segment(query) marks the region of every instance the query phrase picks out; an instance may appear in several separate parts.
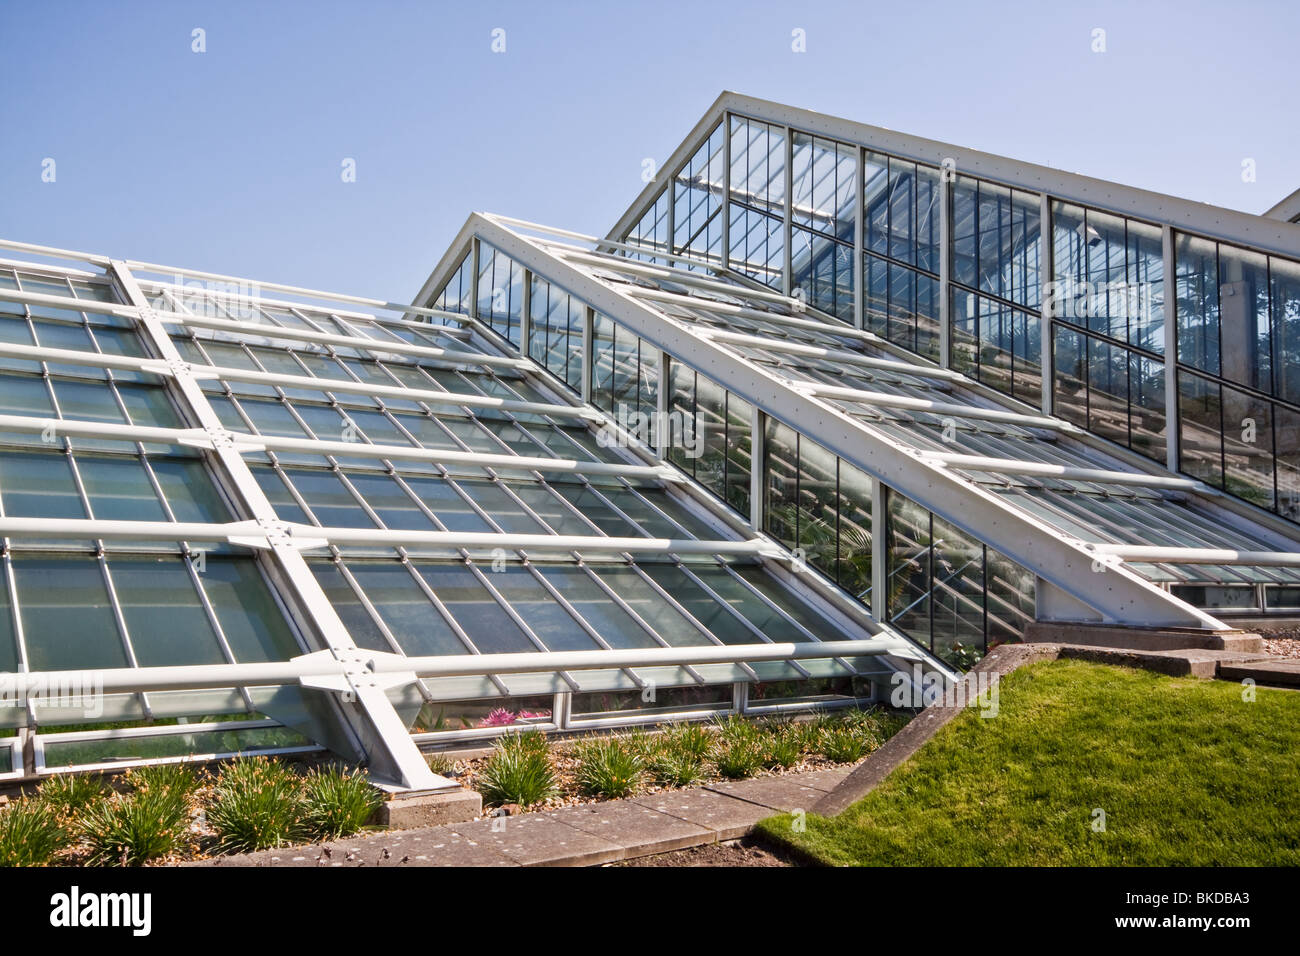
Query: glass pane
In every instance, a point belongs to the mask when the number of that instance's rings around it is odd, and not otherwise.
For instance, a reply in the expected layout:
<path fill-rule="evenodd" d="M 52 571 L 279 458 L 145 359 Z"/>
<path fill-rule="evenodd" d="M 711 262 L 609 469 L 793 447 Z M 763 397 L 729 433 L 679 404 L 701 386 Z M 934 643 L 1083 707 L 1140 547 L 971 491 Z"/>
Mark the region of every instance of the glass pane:
<path fill-rule="evenodd" d="M 1180 470 L 1217 487 L 1223 487 L 1222 450 L 1221 439 L 1222 425 L 1219 387 L 1214 383 L 1186 373 L 1179 373 L 1179 411 L 1181 424 L 1179 450 Z"/>
<path fill-rule="evenodd" d="M 769 416 L 766 421 L 766 430 L 764 446 L 765 463 L 764 529 L 788 548 L 796 548 L 798 537 L 798 482 L 799 462 L 798 433 Z"/>
<path fill-rule="evenodd" d="M 58 670 L 126 667 L 127 659 L 111 606 L 100 564 L 94 557 L 60 557 L 15 556 L 13 563 L 21 621 L 31 670 Z"/>
<path fill-rule="evenodd" d="M 203 573 L 199 575 L 200 583 L 213 607 L 222 630 L 237 662 L 285 660 L 302 652 L 278 604 L 268 588 L 253 560 L 240 558 L 228 559 L 215 558 L 208 555 Z"/>
<path fill-rule="evenodd" d="M 121 606 L 131 643 L 140 666 L 159 666 L 227 663 L 184 561 L 180 559 L 126 559 L 117 557 L 110 564 L 110 575 Z"/>

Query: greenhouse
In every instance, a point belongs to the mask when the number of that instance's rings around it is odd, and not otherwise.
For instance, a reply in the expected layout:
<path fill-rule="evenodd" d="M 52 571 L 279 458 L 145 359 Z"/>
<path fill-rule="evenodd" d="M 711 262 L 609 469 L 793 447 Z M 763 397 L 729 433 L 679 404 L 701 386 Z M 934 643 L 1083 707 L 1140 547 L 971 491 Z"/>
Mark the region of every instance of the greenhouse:
<path fill-rule="evenodd" d="M 0 497 L 5 582 L 0 591 L 0 778 L 245 753 L 329 752 L 362 764 L 391 791 L 455 787 L 430 770 L 421 752 L 527 725 L 558 733 L 731 713 L 780 713 L 881 701 L 919 676 L 951 682 L 998 644 L 1023 640 L 1044 622 L 1213 633 L 1300 605 L 1300 226 L 1125 187 L 724 92 L 606 236 L 474 212 L 412 300 L 385 301 L 5 240 L 0 249 Z"/>

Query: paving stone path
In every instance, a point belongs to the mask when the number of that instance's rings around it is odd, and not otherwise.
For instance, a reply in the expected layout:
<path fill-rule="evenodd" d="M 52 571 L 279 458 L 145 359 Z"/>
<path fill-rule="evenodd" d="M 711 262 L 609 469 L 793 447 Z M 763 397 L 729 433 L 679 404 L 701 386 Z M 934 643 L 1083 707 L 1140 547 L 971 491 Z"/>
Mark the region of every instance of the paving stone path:
<path fill-rule="evenodd" d="M 417 829 L 378 832 L 324 844 L 220 857 L 190 865 L 225 866 L 347 867 L 354 866 L 589 866 L 741 838 L 759 821 L 776 813 L 811 808 L 849 775 L 850 767 L 714 784 L 544 812 Z"/>

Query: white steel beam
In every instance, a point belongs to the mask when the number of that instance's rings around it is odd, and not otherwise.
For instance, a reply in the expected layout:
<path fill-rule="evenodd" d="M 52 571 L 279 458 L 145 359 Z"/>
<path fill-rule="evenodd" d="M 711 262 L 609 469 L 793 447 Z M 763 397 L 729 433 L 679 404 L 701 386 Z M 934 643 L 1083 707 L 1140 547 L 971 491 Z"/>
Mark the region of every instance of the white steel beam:
<path fill-rule="evenodd" d="M 1168 547 L 1133 545 L 1105 544 L 1092 544 L 1087 546 L 1101 554 L 1114 556 L 1128 562 L 1195 565 L 1213 565 L 1263 567 L 1300 567 L 1300 552 L 1246 551 L 1229 549 Z"/>
<path fill-rule="evenodd" d="M 463 330 L 440 324 L 338 308 L 331 305 L 319 305 L 247 294 L 234 291 L 143 279 L 137 279 L 143 289 L 180 298 L 201 298 L 209 302 L 240 305 L 289 312 L 296 311 L 308 314 L 339 318 L 345 320 L 403 327 L 411 327 L 463 335 Z M 424 314 L 457 322 L 459 326 L 473 321 L 467 314 L 437 309 L 426 309 Z"/>
<path fill-rule="evenodd" d="M 1197 480 L 1139 472 L 1125 472 L 1108 469 L 1077 467 L 964 454 L 923 452 L 922 456 L 928 461 L 938 462 L 961 470 L 1032 476 L 1041 476 L 1106 484 L 1125 485 L 1186 491 L 1207 496 L 1218 496 L 1219 491 Z"/>
<path fill-rule="evenodd" d="M 413 313 L 438 317 L 440 310 L 404 305 L 383 300 L 318 290 L 285 284 L 175 267 L 131 260 L 127 260 L 123 265 L 130 270 L 160 274 L 187 277 L 236 285 L 238 287 L 256 287 L 314 299 L 360 305 L 405 314 Z"/>
<path fill-rule="evenodd" d="M 544 225 L 495 213 L 481 215 L 501 223 L 520 227 L 526 230 L 588 242 L 600 247 L 647 255 L 698 266 L 716 272 L 721 268 L 720 263 L 696 258 L 688 254 L 671 252 L 666 249 L 656 249 L 615 241 L 568 230 Z M 672 238 L 670 232 L 669 241 L 671 246 Z"/>
<path fill-rule="evenodd" d="M 284 662 L 93 669 L 77 672 L 82 685 L 101 689 L 106 693 L 134 693 L 237 687 L 300 685 L 319 688 L 345 686 L 344 679 L 360 673 L 362 682 L 391 688 L 425 678 L 600 669 L 881 656 L 923 661 L 916 647 L 902 638 L 885 632 L 869 639 L 826 642 L 768 643 L 580 651 L 511 653 L 408 657 L 385 652 L 358 651 L 354 661 L 341 662 L 327 652 L 314 652 Z M 38 671 L 4 676 L 4 690 L 13 695 L 37 694 L 58 683 L 63 672 Z"/>
<path fill-rule="evenodd" d="M 799 300 L 778 293 L 749 288 L 726 281 L 705 278 L 684 270 L 675 269 L 625 257 L 592 252 L 560 243 L 549 242 L 543 245 L 565 259 L 625 274 L 656 278 L 693 288 L 715 292 L 736 298 L 772 302 L 791 309 L 799 308 L 802 304 Z"/>
<path fill-rule="evenodd" d="M 527 360 L 505 356 L 416 345 L 398 340 L 385 340 L 323 332 L 315 330 L 274 325 L 258 321 L 242 321 L 200 316 L 149 308 L 152 314 L 167 323 L 269 338 L 277 338 L 340 346 L 370 351 L 414 356 L 465 364 L 523 369 L 534 367 Z M 136 306 L 101 302 L 95 300 L 0 289 L 0 300 L 133 319 L 141 314 Z M 436 330 L 438 326 L 428 325 L 427 329 Z"/>
<path fill-rule="evenodd" d="M 458 393 L 441 390 L 394 385 L 388 386 L 350 380 L 263 372 L 242 368 L 187 363 L 188 371 L 199 379 L 219 379 L 239 382 L 382 397 L 452 406 L 462 406 L 559 417 L 574 417 L 600 422 L 605 416 L 597 410 L 578 406 L 504 399 L 486 395 Z M 69 365 L 126 369 L 168 376 L 174 373 L 173 367 L 158 360 L 106 353 L 0 343 L 0 356 Z"/>
<path fill-rule="evenodd" d="M 10 517 L 0 517 L 0 537 L 125 540 L 167 540 L 205 542 L 227 542 L 243 546 L 267 548 L 280 541 L 302 551 L 329 545 L 428 546 L 450 550 L 500 549 L 554 552 L 723 555 L 780 557 L 784 552 L 764 537 L 740 540 L 676 539 L 647 537 L 562 535 L 327 527 L 277 520 L 273 522 L 252 520 L 221 523 Z"/>
<path fill-rule="evenodd" d="M 466 364 L 522 369 L 533 368 L 527 360 L 498 355 L 414 345 L 403 341 L 377 339 L 286 327 L 251 321 L 246 322 L 171 312 L 158 312 L 159 317 L 167 322 L 194 328 L 227 331 L 238 334 L 303 341 L 318 344 L 328 344 L 370 351 L 414 356 Z M 430 330 L 438 328 L 430 324 Z"/>
<path fill-rule="evenodd" d="M 1029 415 L 1001 409 L 955 403 L 939 402 L 882 392 L 877 392 L 800 380 L 790 380 L 790 388 L 808 395 L 889 408 L 912 410 L 953 417 L 1009 423 L 1025 427 L 1069 432 L 1078 428 L 1065 421 L 1040 415 Z"/>
<path fill-rule="evenodd" d="M 355 662 L 360 651 L 297 546 L 286 537 L 270 536 L 266 557 L 289 588 L 286 596 L 308 626 L 308 638 L 320 642 L 344 670 L 344 696 L 335 698 L 335 705 L 370 760 L 371 771 L 378 780 L 402 790 L 437 790 L 455 788 L 457 784 L 432 772 L 412 740 L 406 726 L 381 686 L 364 678 Z M 114 259 L 107 267 L 136 311 L 137 330 L 153 352 L 171 367 L 175 393 L 188 415 L 213 437 L 224 434 L 222 423 L 167 332 L 160 316 L 153 310 L 127 265 Z M 273 506 L 236 447 L 227 441 L 212 441 L 212 461 L 237 496 L 240 504 L 255 522 L 273 528 L 278 521 Z"/>
<path fill-rule="evenodd" d="M 675 482 L 683 480 L 683 474 L 671 465 L 641 465 L 490 453 L 482 453 L 415 447 L 253 434 L 228 430 L 220 423 L 205 429 L 181 429 L 23 416 L 0 415 L 0 428 L 34 434 L 49 433 L 77 437 L 132 441 L 136 440 L 178 444 L 207 449 L 230 448 L 237 452 L 270 450 L 297 451 L 320 455 L 337 455 L 431 462 L 444 465 L 456 465 L 656 479 Z"/>
<path fill-rule="evenodd" d="M 694 326 L 693 331 L 702 337 L 727 344 L 750 345 L 778 354 L 787 354 L 812 358 L 833 362 L 896 372 L 921 378 L 959 382 L 970 382 L 970 378 L 959 372 L 937 367 L 869 356 L 851 350 L 826 348 L 783 339 L 717 329 L 705 326 Z"/>
<path fill-rule="evenodd" d="M 785 326 L 804 329 L 828 336 L 854 339 L 882 345 L 885 341 L 873 333 L 858 329 L 833 320 L 801 319 L 793 316 L 726 303 L 707 298 L 629 284 L 622 291 L 631 296 L 659 302 L 669 302 L 683 307 L 716 313 L 720 316 L 729 315 Z M 673 319 L 683 318 L 672 314 Z"/>

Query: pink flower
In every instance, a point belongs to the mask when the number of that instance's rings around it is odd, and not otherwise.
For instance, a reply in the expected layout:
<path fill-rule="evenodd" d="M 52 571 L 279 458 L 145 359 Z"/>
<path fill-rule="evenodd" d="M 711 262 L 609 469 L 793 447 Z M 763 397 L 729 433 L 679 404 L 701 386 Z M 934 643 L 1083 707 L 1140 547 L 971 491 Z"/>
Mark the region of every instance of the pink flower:
<path fill-rule="evenodd" d="M 551 714 L 550 710 L 542 710 L 540 711 L 521 711 L 518 715 L 520 719 L 550 718 Z"/>
<path fill-rule="evenodd" d="M 493 710 L 484 718 L 480 722 L 480 727 L 505 726 L 513 724 L 516 720 L 516 713 L 502 708 L 498 708 Z"/>

